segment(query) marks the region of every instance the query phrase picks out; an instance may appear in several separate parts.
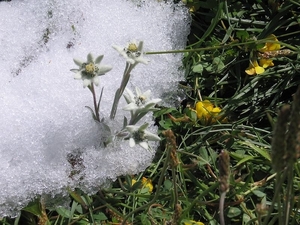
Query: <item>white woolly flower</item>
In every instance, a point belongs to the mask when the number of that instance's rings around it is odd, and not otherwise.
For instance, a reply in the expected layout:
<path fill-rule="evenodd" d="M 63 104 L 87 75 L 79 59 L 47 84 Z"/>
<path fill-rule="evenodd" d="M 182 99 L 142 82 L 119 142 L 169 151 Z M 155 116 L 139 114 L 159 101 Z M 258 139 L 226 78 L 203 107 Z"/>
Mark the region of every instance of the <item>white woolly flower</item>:
<path fill-rule="evenodd" d="M 136 112 L 149 111 L 154 111 L 157 109 L 153 107 L 162 100 L 158 98 L 150 100 L 151 91 L 149 90 L 143 93 L 141 91 L 137 86 L 136 88 L 136 95 L 133 94 L 131 90 L 127 88 L 125 89 L 126 93 L 125 92 L 124 96 L 128 104 L 123 109 L 123 110 Z"/>
<path fill-rule="evenodd" d="M 75 59 L 74 60 L 75 64 L 79 66 L 79 69 L 71 69 L 72 72 L 75 72 L 74 79 L 82 79 L 83 81 L 83 87 L 86 87 L 94 83 L 97 87 L 99 83 L 99 79 L 98 76 L 104 75 L 104 74 L 112 69 L 113 68 L 109 65 L 99 65 L 102 60 L 104 56 L 102 55 L 98 56 L 95 60 L 93 56 L 90 52 L 87 57 L 87 62 L 83 62 L 79 60 Z"/>
<path fill-rule="evenodd" d="M 144 148 L 144 149 L 149 150 L 148 140 L 149 141 L 159 141 L 161 140 L 160 137 L 146 130 L 149 124 L 147 123 L 145 123 L 145 124 L 139 127 L 139 126 L 132 125 L 126 126 L 126 129 L 129 131 L 130 135 L 129 143 L 130 147 L 134 147 L 137 144 Z"/>
<path fill-rule="evenodd" d="M 137 44 L 134 40 L 133 42 L 129 43 L 127 47 L 120 47 L 115 45 L 111 46 L 116 50 L 125 58 L 127 62 L 131 64 L 135 64 L 139 63 L 148 64 L 149 60 L 144 58 L 143 57 L 143 51 L 142 53 L 143 45 L 143 41 L 140 41 L 138 45 Z"/>

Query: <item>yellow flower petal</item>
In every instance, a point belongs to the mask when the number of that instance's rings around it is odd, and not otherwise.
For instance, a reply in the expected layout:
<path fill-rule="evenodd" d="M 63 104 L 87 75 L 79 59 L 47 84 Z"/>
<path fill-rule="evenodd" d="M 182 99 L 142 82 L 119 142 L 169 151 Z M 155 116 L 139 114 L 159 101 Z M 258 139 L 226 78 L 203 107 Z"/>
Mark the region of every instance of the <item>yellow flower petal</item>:
<path fill-rule="evenodd" d="M 258 50 L 262 52 L 270 51 L 274 51 L 279 50 L 281 46 L 280 45 L 278 42 L 278 40 L 274 34 L 272 34 L 270 35 L 266 38 L 270 40 L 274 42 L 266 42 L 265 46 L 262 48 Z"/>
<path fill-rule="evenodd" d="M 149 192 L 151 193 L 153 190 L 153 185 L 151 179 L 148 179 L 144 177 L 143 176 L 142 181 L 143 187 L 148 188 Z"/>
<path fill-rule="evenodd" d="M 263 58 L 259 60 L 259 65 L 263 67 L 264 68 L 265 68 L 269 67 L 274 66 L 273 60 L 269 59 L 265 59 Z"/>
<path fill-rule="evenodd" d="M 217 115 L 221 112 L 221 108 L 217 107 L 213 107 L 215 106 L 208 100 L 204 100 L 206 101 L 200 101 L 196 103 L 196 109 L 197 117 L 200 121 L 201 123 L 206 125 L 209 124 L 214 123 L 221 117 Z"/>
<path fill-rule="evenodd" d="M 248 68 L 244 71 L 249 75 L 263 74 L 262 73 L 266 70 L 262 67 L 258 65 L 260 64 L 258 64 L 257 60 L 251 60 L 251 61 Z"/>
<path fill-rule="evenodd" d="M 182 223 L 185 225 L 204 225 L 204 223 L 195 221 L 193 220 L 187 220 Z"/>

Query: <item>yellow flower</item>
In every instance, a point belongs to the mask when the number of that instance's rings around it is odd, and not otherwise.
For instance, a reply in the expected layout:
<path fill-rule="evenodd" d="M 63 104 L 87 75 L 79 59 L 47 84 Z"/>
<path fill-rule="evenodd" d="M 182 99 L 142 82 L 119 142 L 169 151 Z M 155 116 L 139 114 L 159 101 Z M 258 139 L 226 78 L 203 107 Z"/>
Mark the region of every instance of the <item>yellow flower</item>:
<path fill-rule="evenodd" d="M 273 42 L 266 42 L 264 47 L 258 50 L 261 52 L 272 51 L 274 51 L 279 50 L 281 46 L 280 45 L 278 42 L 278 40 L 274 34 L 272 34 L 268 36 L 267 39 Z"/>
<path fill-rule="evenodd" d="M 148 179 L 144 177 L 142 179 L 143 188 L 148 188 L 149 192 L 152 193 L 153 189 L 153 185 L 151 179 Z"/>
<path fill-rule="evenodd" d="M 249 75 L 252 75 L 261 74 L 265 71 L 264 67 L 260 66 L 259 65 L 257 61 L 258 60 L 251 60 L 251 61 L 248 68 L 244 71 Z"/>
<path fill-rule="evenodd" d="M 183 225 L 204 225 L 204 223 L 195 221 L 193 220 L 185 220 L 184 222 L 183 220 Z"/>
<path fill-rule="evenodd" d="M 196 103 L 196 110 L 198 119 L 200 119 L 203 124 L 207 124 L 216 122 L 216 120 L 220 118 L 219 115 L 219 114 L 221 111 L 222 110 L 218 107 L 214 107 L 214 105 L 208 100 L 203 100 L 205 101 L 200 101 Z"/>
<path fill-rule="evenodd" d="M 142 184 L 142 188 L 148 188 L 149 193 L 152 193 L 153 189 L 153 185 L 151 179 L 147 179 L 146 177 L 142 177 L 142 182 L 141 180 Z M 133 185 L 137 182 L 136 179 L 132 179 L 132 183 L 131 181 L 132 185 Z"/>
<path fill-rule="evenodd" d="M 279 45 L 278 40 L 275 35 L 272 34 L 266 38 L 273 42 L 266 42 L 264 47 L 258 50 L 261 52 L 265 54 L 268 54 L 268 52 L 276 51 L 280 50 L 280 43 Z M 263 68 L 267 68 L 271 66 L 274 66 L 273 60 L 271 59 L 269 59 L 263 58 L 259 60 L 259 65 L 263 67 Z"/>
<path fill-rule="evenodd" d="M 269 67 L 274 66 L 273 60 L 269 59 L 265 59 L 263 58 L 259 60 L 259 65 L 263 67 L 264 68 L 265 68 Z"/>

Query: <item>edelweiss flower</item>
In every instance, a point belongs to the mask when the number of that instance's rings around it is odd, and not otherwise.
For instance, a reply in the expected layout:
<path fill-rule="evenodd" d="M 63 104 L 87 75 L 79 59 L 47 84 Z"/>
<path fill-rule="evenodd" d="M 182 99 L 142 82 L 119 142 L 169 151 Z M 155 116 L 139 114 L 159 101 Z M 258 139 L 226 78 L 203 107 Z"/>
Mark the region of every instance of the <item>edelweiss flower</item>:
<path fill-rule="evenodd" d="M 136 97 L 132 92 L 132 91 L 127 88 L 126 89 L 125 88 L 126 92 L 124 95 L 125 98 L 128 104 L 123 109 L 123 110 L 136 112 L 140 112 L 145 111 L 143 112 L 153 111 L 157 109 L 153 107 L 162 100 L 158 98 L 150 100 L 151 91 L 149 90 L 143 93 L 141 91 L 137 86 L 136 88 Z"/>
<path fill-rule="evenodd" d="M 266 70 L 262 67 L 258 65 L 260 64 L 258 64 L 257 60 L 251 60 L 251 61 L 248 68 L 244 71 L 249 75 L 263 74 L 262 73 Z"/>
<path fill-rule="evenodd" d="M 104 75 L 104 74 L 112 69 L 112 67 L 108 65 L 99 65 L 103 58 L 103 55 L 98 56 L 95 61 L 91 53 L 89 53 L 87 57 L 87 62 L 81 62 L 80 60 L 74 59 L 75 64 L 79 66 L 79 69 L 71 69 L 71 71 L 76 73 L 74 77 L 76 79 L 82 79 L 83 81 L 83 87 L 87 87 L 93 83 L 97 86 L 99 84 L 99 80 L 98 76 Z"/>
<path fill-rule="evenodd" d="M 149 150 L 148 140 L 149 141 L 159 141 L 161 140 L 160 137 L 146 130 L 149 124 L 147 123 L 145 123 L 145 124 L 139 127 L 139 126 L 132 125 L 126 126 L 127 131 L 129 131 L 130 135 L 129 143 L 130 147 L 134 147 L 137 144 L 144 148 L 144 149 Z"/>
<path fill-rule="evenodd" d="M 149 60 L 143 58 L 143 53 L 142 51 L 143 47 L 143 43 L 141 40 L 137 46 L 137 43 L 135 42 L 129 43 L 127 47 L 120 47 L 115 45 L 111 46 L 116 50 L 125 58 L 127 62 L 131 64 L 135 64 L 139 63 L 148 64 Z"/>

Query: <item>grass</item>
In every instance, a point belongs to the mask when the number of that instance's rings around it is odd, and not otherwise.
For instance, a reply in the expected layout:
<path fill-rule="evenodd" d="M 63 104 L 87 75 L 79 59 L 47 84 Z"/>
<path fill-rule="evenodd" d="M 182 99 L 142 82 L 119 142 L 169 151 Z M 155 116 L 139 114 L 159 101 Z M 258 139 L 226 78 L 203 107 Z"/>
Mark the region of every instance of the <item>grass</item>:
<path fill-rule="evenodd" d="M 300 91 L 297 91 L 300 81 L 299 45 L 300 41 L 300 4 L 296 1 L 254 0 L 238 1 L 210 0 L 189 0 L 185 3 L 190 9 L 193 19 L 187 49 L 178 52 L 184 52 L 185 80 L 178 85 L 185 97 L 179 106 L 164 108 L 154 114 L 162 142 L 151 165 L 142 174 L 122 176 L 108 188 L 101 189 L 96 195 L 88 196 L 80 190 L 68 190 L 72 199 L 69 208 L 62 207 L 54 209 L 46 208 L 43 199 L 37 199 L 21 211 L 19 218 L 3 218 L 0 223 L 5 224 L 124 224 L 222 224 L 255 224 L 259 225 L 274 224 L 300 224 L 300 204 L 299 197 L 300 189 L 299 140 L 300 136 L 299 123 Z M 266 68 L 264 73 L 255 75 L 247 75 L 245 71 L 249 66 L 249 61 L 264 58 L 272 58 L 274 66 Z M 217 113 L 210 109 L 202 112 L 202 117 L 198 115 L 200 108 L 195 111 L 196 102 L 209 100 L 215 109 L 220 109 Z M 258 52 L 268 43 L 278 43 L 270 38 L 271 33 L 275 35 L 281 46 L 281 50 L 262 52 Z M 147 54 L 167 54 L 168 52 L 152 52 Z"/>

